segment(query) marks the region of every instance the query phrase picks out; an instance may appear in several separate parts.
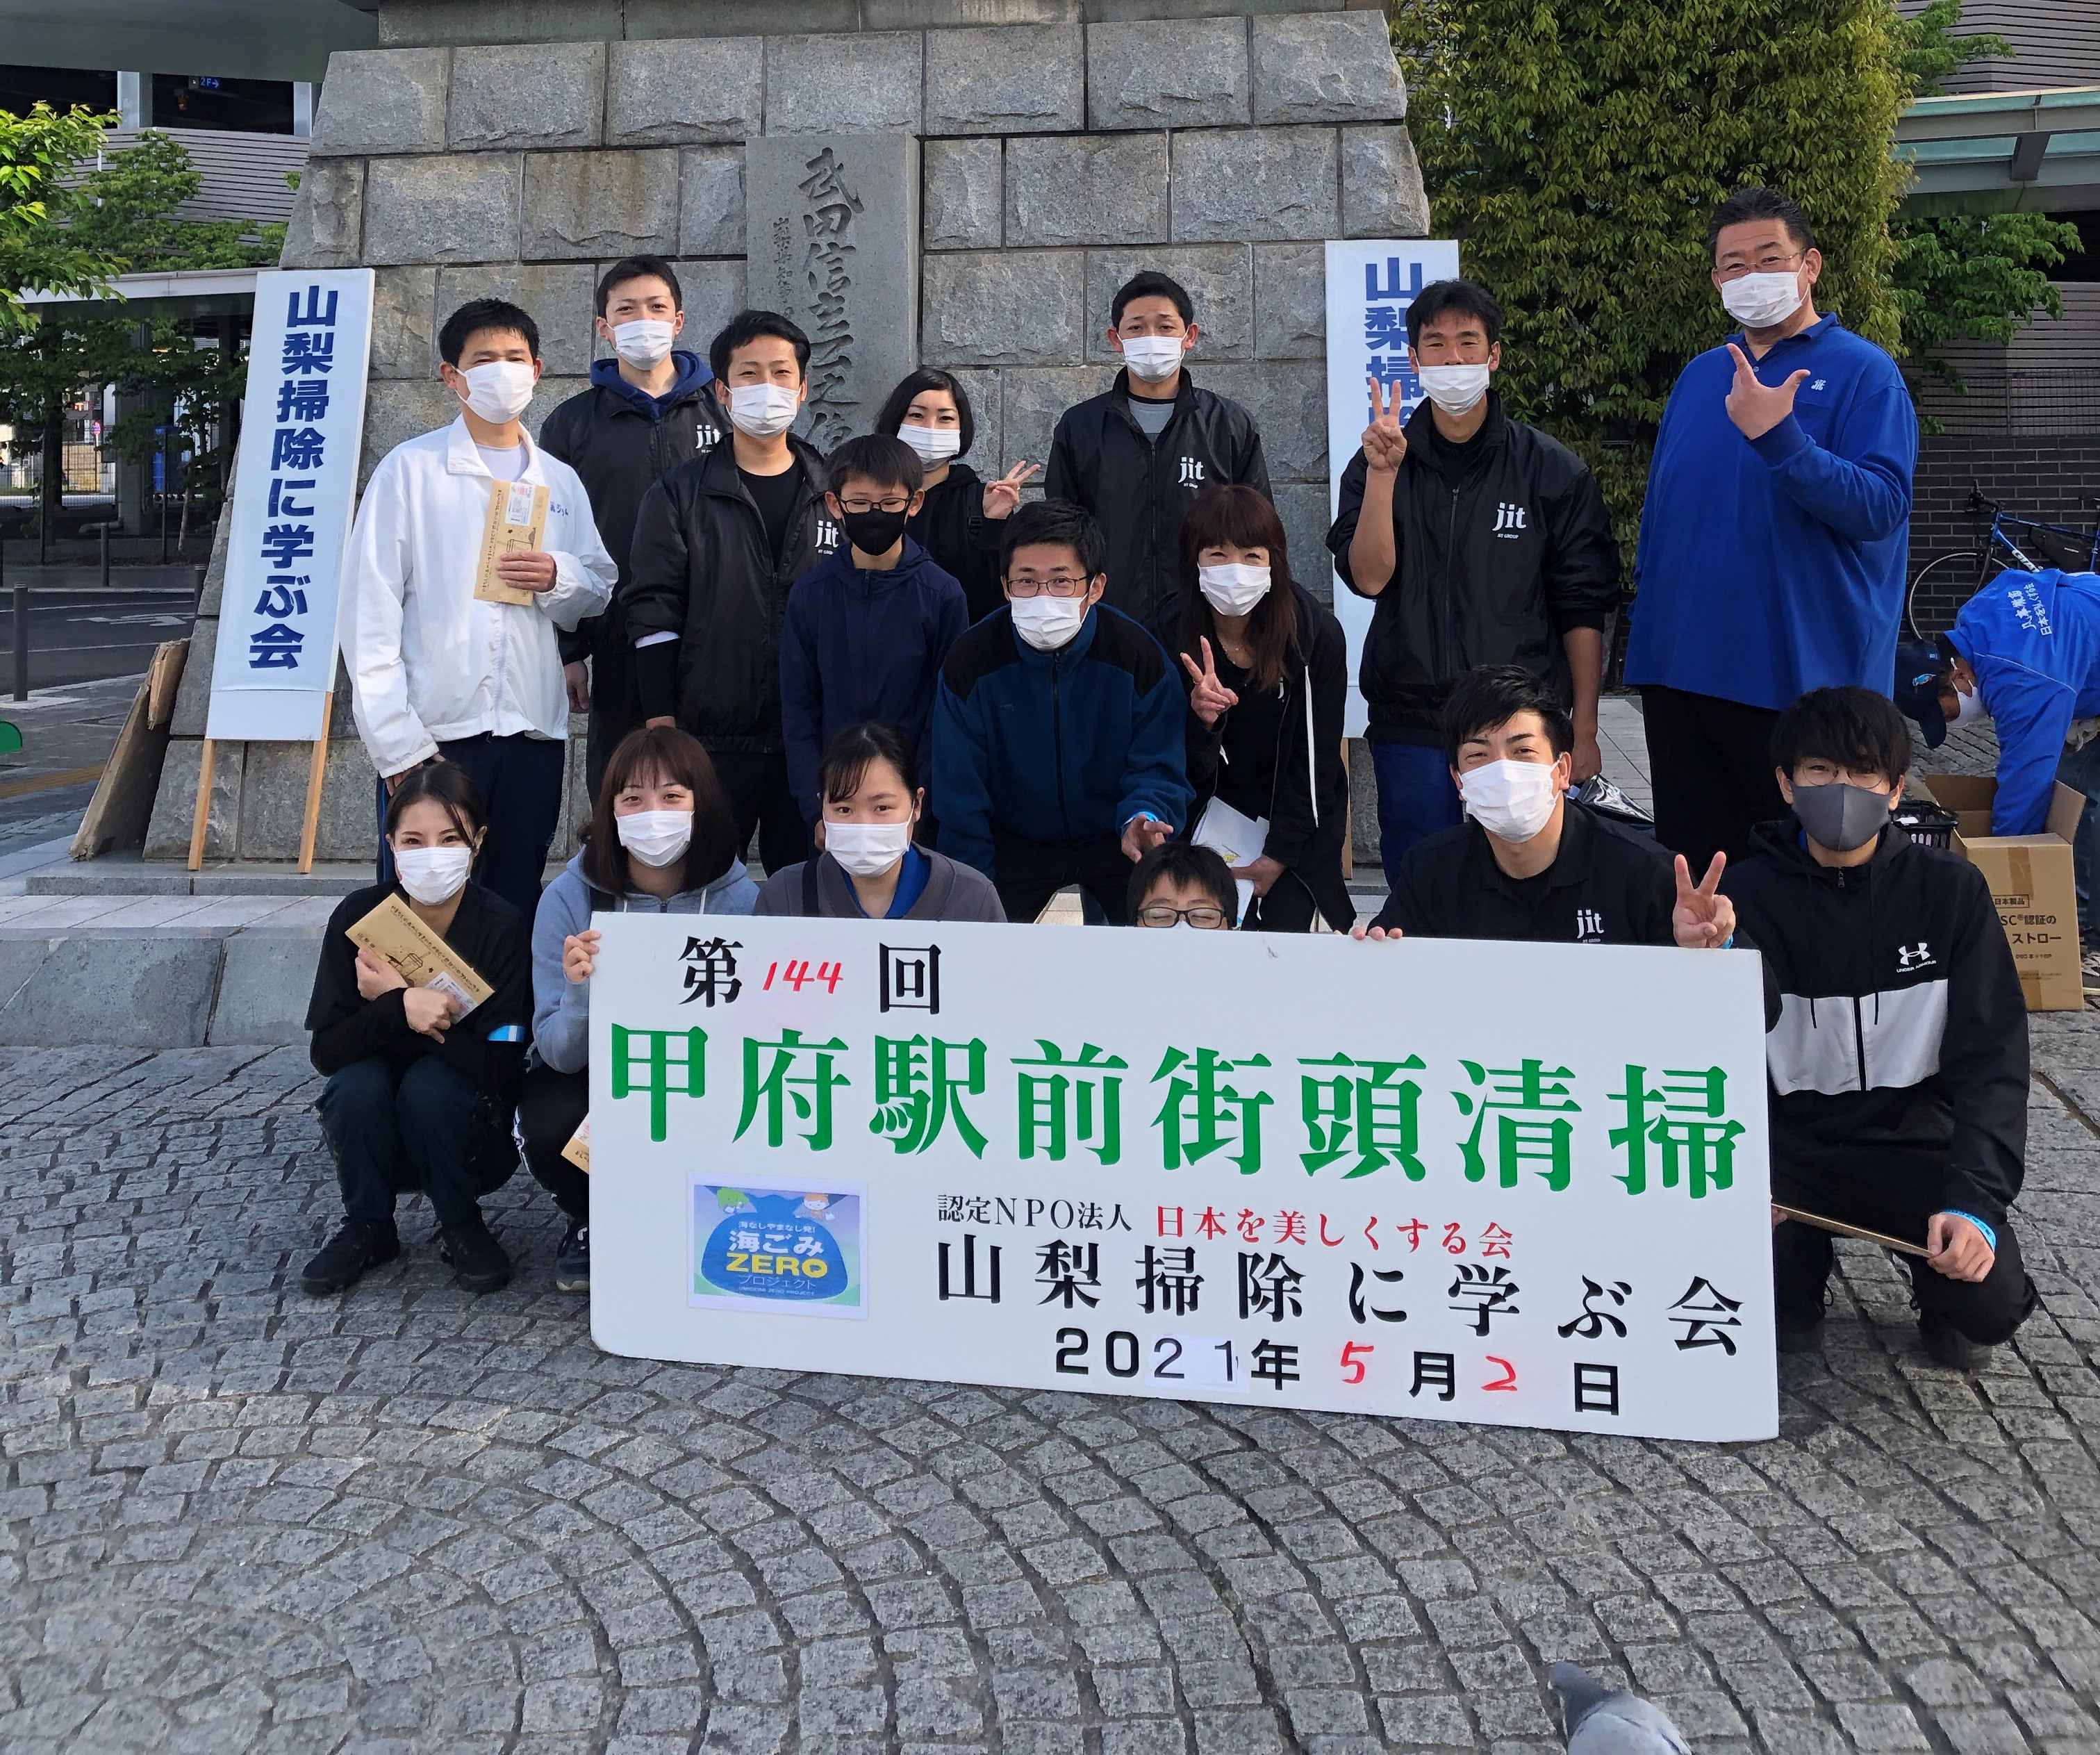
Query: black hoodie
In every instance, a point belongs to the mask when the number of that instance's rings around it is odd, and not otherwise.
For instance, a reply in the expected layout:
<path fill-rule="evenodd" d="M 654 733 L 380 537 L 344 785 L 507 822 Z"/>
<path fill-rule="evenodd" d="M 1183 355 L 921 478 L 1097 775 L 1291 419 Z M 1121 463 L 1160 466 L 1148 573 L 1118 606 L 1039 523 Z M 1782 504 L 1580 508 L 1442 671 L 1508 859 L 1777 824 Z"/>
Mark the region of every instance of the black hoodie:
<path fill-rule="evenodd" d="M 1867 864 L 1841 870 L 1818 865 L 1805 850 L 1799 824 L 1791 816 L 1755 829 L 1750 855 L 1728 869 L 1723 885 L 1762 954 L 1781 1009 L 1767 1036 L 1774 1199 L 1819 1211 L 1818 1196 L 1851 1187 L 1925 1213 L 1952 1209 L 1998 1226 L 2023 1181 L 2028 1068 L 2027 1017 L 2014 960 L 1982 873 L 1954 854 L 1917 845 L 1890 825 Z"/>

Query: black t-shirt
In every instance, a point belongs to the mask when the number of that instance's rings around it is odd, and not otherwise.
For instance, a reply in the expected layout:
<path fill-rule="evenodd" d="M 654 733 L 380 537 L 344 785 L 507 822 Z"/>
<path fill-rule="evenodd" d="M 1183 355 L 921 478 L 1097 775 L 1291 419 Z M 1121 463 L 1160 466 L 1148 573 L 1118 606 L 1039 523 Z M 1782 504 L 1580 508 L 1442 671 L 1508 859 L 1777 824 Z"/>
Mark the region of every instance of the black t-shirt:
<path fill-rule="evenodd" d="M 743 485 L 757 507 L 776 564 L 783 551 L 787 530 L 801 488 L 802 473 L 799 461 L 788 470 L 774 475 L 755 475 L 739 468 L 739 474 Z"/>
<path fill-rule="evenodd" d="M 1212 647 L 1219 681 L 1238 694 L 1240 701 L 1224 715 L 1216 794 L 1234 809 L 1256 820 L 1269 817 L 1273 800 L 1276 755 L 1283 734 L 1283 696 L 1281 687 L 1261 692 L 1254 688 L 1249 673 L 1233 662 L 1214 639 Z"/>

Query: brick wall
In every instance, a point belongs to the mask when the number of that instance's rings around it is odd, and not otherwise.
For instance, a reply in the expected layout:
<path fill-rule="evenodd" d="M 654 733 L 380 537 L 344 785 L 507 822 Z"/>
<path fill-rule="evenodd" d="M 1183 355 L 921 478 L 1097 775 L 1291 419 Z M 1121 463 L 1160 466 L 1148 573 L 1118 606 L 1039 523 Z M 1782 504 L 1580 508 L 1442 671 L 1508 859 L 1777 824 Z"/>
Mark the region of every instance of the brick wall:
<path fill-rule="evenodd" d="M 1913 581 L 1927 562 L 1952 549 L 1974 549 L 1988 529 L 1988 519 L 1975 519 L 1965 509 L 1974 484 L 2018 515 L 2083 528 L 2100 521 L 2100 512 L 2082 503 L 2087 496 L 2100 493 L 2100 432 L 2048 440 L 1927 435 L 1921 442 L 1911 528 L 1909 577 Z M 1974 575 L 1964 571 L 1957 587 L 1929 590 L 1917 599 L 1917 621 L 1928 631 L 1948 627 L 1973 585 Z M 2060 552 L 2045 558 L 2060 564 L 2071 564 L 2070 556 Z"/>

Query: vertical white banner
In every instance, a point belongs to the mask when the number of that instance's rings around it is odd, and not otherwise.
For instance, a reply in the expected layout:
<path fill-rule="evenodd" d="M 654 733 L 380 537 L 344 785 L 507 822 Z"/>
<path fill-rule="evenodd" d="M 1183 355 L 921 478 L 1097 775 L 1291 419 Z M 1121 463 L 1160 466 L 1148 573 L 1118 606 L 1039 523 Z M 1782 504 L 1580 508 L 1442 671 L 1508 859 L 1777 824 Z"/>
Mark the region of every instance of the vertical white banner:
<path fill-rule="evenodd" d="M 222 740 L 312 740 L 326 735 L 323 699 L 332 687 L 336 661 L 340 575 L 358 484 L 373 303 L 373 270 L 264 271 L 258 276 L 206 736 Z"/>
<path fill-rule="evenodd" d="M 1427 284 L 1459 274 L 1458 245 L 1454 240 L 1347 240 L 1326 243 L 1326 281 L 1330 522 L 1338 510 L 1341 477 L 1361 446 L 1361 434 L 1372 418 L 1368 381 L 1375 377 L 1397 400 L 1403 422 L 1423 396 L 1407 359 L 1405 313 L 1414 296 Z M 1357 678 L 1373 605 L 1349 590 L 1337 575 L 1334 581 L 1334 608 L 1348 637 L 1349 690 L 1345 728 L 1352 737 L 1363 735 L 1367 717 Z"/>

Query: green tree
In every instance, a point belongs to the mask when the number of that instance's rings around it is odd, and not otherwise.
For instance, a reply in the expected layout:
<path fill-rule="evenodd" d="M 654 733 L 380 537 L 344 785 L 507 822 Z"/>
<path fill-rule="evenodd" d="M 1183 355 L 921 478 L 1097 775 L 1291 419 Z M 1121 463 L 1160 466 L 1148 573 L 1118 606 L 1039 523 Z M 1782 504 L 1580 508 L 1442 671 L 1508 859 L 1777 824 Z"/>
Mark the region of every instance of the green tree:
<path fill-rule="evenodd" d="M 121 259 L 103 239 L 84 237 L 74 228 L 93 209 L 84 184 L 65 180 L 78 165 L 95 156 L 103 128 L 118 120 L 77 107 L 62 116 L 40 101 L 25 116 L 0 111 L 0 335 L 15 333 L 34 321 L 20 294 L 38 288 L 82 296 L 100 291 L 121 269 Z"/>

